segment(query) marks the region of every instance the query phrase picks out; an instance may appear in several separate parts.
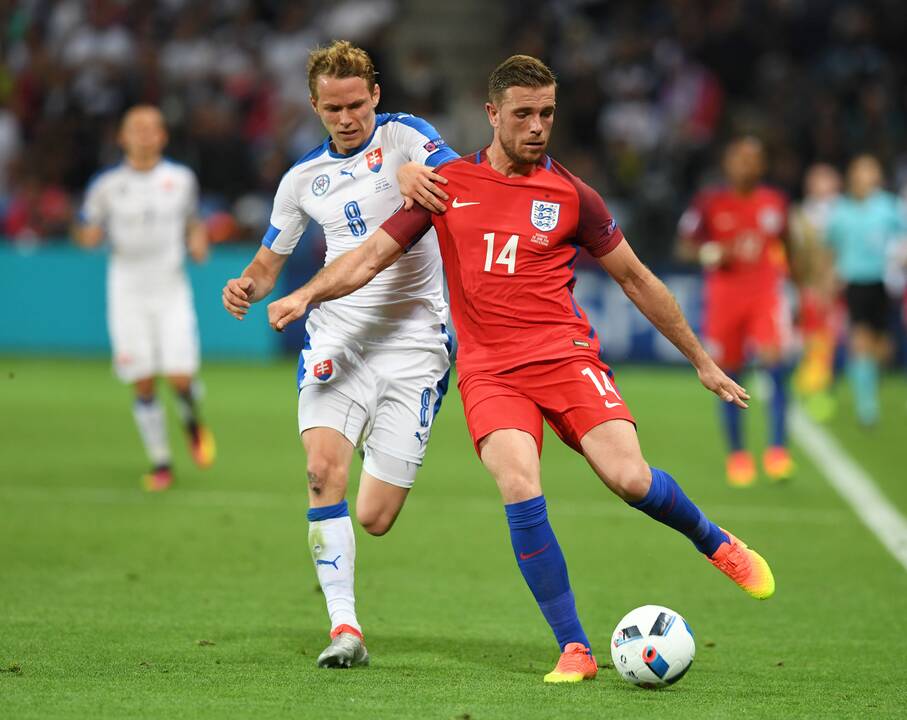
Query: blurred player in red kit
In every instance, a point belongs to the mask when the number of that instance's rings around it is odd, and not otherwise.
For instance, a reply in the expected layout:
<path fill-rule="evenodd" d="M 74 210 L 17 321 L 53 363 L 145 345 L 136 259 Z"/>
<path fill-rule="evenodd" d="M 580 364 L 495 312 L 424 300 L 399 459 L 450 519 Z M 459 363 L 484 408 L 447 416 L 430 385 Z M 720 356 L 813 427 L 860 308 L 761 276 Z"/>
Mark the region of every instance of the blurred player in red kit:
<path fill-rule="evenodd" d="M 781 192 L 760 183 L 765 165 L 762 143 L 753 137 L 743 137 L 730 143 L 724 152 L 723 165 L 728 186 L 700 192 L 680 221 L 680 253 L 683 258 L 698 261 L 705 269 L 704 334 L 707 346 L 723 370 L 736 380 L 751 356 L 767 371 L 772 383 L 770 410 L 770 445 L 762 456 L 766 475 L 777 481 L 792 475 L 793 465 L 786 443 L 787 371 L 784 362 L 791 338 L 790 315 L 784 295 L 784 285 L 787 275 L 786 243 L 788 202 Z M 745 449 L 739 409 L 730 403 L 724 407 L 723 422 L 730 450 L 726 466 L 728 483 L 738 486 L 751 485 L 757 472 L 753 456 Z"/>
<path fill-rule="evenodd" d="M 605 485 L 633 507 L 685 535 L 718 568 L 752 596 L 763 600 L 774 592 L 774 579 L 764 559 L 706 517 L 667 472 L 647 465 L 641 453 L 633 417 L 609 367 L 600 359 L 598 336 L 573 298 L 573 268 L 580 246 L 593 255 L 645 315 L 693 363 L 704 386 L 724 400 L 746 406 L 747 393 L 715 364 L 695 337 L 669 290 L 637 259 L 599 194 L 545 154 L 554 118 L 556 81 L 550 70 L 536 58 L 518 55 L 505 60 L 490 76 L 486 110 L 495 135 L 490 147 L 439 167 L 450 200 L 445 214 L 433 215 L 423 208 L 398 211 L 359 247 L 337 258 L 305 286 L 268 306 L 269 320 L 278 331 L 302 316 L 309 304 L 353 292 L 403 255 L 432 224 L 436 229 L 450 291 L 451 308 L 459 339 L 458 382 L 475 449 L 502 493 L 515 559 L 561 649 L 561 658 L 545 682 L 576 682 L 594 677 L 598 669 L 577 613 L 564 557 L 548 518 L 540 474 L 543 419 L 572 448 L 583 455 Z"/>

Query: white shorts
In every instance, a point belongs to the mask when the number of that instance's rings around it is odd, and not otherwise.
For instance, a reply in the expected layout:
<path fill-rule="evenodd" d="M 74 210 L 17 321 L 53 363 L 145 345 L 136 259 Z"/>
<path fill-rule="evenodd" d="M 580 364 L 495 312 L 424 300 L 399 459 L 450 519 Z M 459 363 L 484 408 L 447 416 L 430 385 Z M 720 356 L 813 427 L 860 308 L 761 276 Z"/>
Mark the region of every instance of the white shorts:
<path fill-rule="evenodd" d="M 108 293 L 108 325 L 113 354 L 113 363 L 116 374 L 124 382 L 133 382 L 158 375 L 195 375 L 200 363 L 197 324 L 191 289 L 187 283 L 177 283 L 162 291 L 145 293 L 117 290 Z"/>
<path fill-rule="evenodd" d="M 386 343 L 358 343 L 347 338 L 332 337 L 328 330 L 319 329 L 310 319 L 297 373 L 299 433 L 314 427 L 330 427 L 343 434 L 353 445 L 365 449 L 365 470 L 383 481 L 403 487 L 411 487 L 416 467 L 422 464 L 432 424 L 440 408 L 449 380 L 450 338 L 442 324 L 436 334 L 425 339 L 406 341 L 396 338 Z"/>

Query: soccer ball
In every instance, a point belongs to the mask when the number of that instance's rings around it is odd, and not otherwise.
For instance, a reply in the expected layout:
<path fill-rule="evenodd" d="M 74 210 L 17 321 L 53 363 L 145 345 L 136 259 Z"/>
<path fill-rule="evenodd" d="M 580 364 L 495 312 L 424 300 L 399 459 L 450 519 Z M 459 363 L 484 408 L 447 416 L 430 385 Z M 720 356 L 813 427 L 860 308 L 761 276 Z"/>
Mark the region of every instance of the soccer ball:
<path fill-rule="evenodd" d="M 669 608 L 655 605 L 646 605 L 633 610 L 620 620 L 612 635 L 611 652 L 614 667 L 624 680 L 644 688 L 658 688 L 675 683 L 687 673 L 693 661 L 695 653 L 695 644 L 692 631 L 683 617 Z"/>

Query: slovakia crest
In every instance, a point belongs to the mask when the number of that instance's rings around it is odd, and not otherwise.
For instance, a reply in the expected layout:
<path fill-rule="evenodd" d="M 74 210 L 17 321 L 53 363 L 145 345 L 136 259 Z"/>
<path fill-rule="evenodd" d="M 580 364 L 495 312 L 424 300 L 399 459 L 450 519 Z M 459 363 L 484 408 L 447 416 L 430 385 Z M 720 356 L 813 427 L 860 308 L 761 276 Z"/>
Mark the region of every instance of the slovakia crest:
<path fill-rule="evenodd" d="M 532 205 L 531 216 L 531 222 L 534 227 L 543 232 L 547 232 L 553 230 L 556 226 L 558 222 L 559 216 L 560 203 L 553 203 L 534 200 Z"/>
<path fill-rule="evenodd" d="M 329 188 L 330 184 L 330 177 L 326 174 L 321 174 L 314 178 L 311 188 L 313 194 L 317 196 L 321 196 L 325 194 Z"/>
<path fill-rule="evenodd" d="M 333 374 L 333 364 L 331 359 L 327 359 L 317 363 L 313 369 L 314 374 L 317 379 L 321 381 L 327 381 Z"/>
<path fill-rule="evenodd" d="M 366 158 L 368 167 L 371 172 L 376 173 L 380 172 L 383 162 L 383 157 L 381 147 L 367 153 Z"/>

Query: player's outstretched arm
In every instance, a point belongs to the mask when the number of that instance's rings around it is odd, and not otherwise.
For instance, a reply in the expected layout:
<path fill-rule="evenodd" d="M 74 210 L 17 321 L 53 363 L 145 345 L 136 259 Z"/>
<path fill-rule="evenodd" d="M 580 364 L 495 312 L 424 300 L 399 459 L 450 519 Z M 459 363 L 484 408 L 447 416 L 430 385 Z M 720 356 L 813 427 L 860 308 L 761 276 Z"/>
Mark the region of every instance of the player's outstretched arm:
<path fill-rule="evenodd" d="M 599 258 L 599 263 L 620 285 L 626 295 L 656 328 L 663 335 L 674 344 L 696 369 L 700 380 L 704 386 L 726 402 L 732 402 L 743 408 L 747 408 L 748 393 L 722 371 L 704 349 L 690 327 L 675 298 L 663 283 L 640 261 L 626 241 L 622 241 L 614 250 Z"/>
<path fill-rule="evenodd" d="M 266 247 L 261 246 L 252 261 L 245 269 L 240 277 L 228 280 L 222 292 L 222 301 L 226 310 L 238 320 L 242 320 L 247 313 L 252 303 L 259 301 L 268 295 L 272 290 L 288 256 L 277 253 Z"/>
<path fill-rule="evenodd" d="M 202 263 L 206 261 L 209 253 L 209 242 L 207 230 L 205 224 L 198 219 L 193 219 L 187 225 L 187 249 L 190 256 L 195 263 Z"/>
<path fill-rule="evenodd" d="M 393 237 L 380 228 L 360 246 L 340 256 L 324 268 L 304 286 L 268 306 L 269 324 L 277 331 L 281 331 L 290 323 L 302 317 L 308 306 L 313 303 L 343 297 L 364 286 L 382 270 L 394 263 L 403 253 L 403 249 Z"/>

